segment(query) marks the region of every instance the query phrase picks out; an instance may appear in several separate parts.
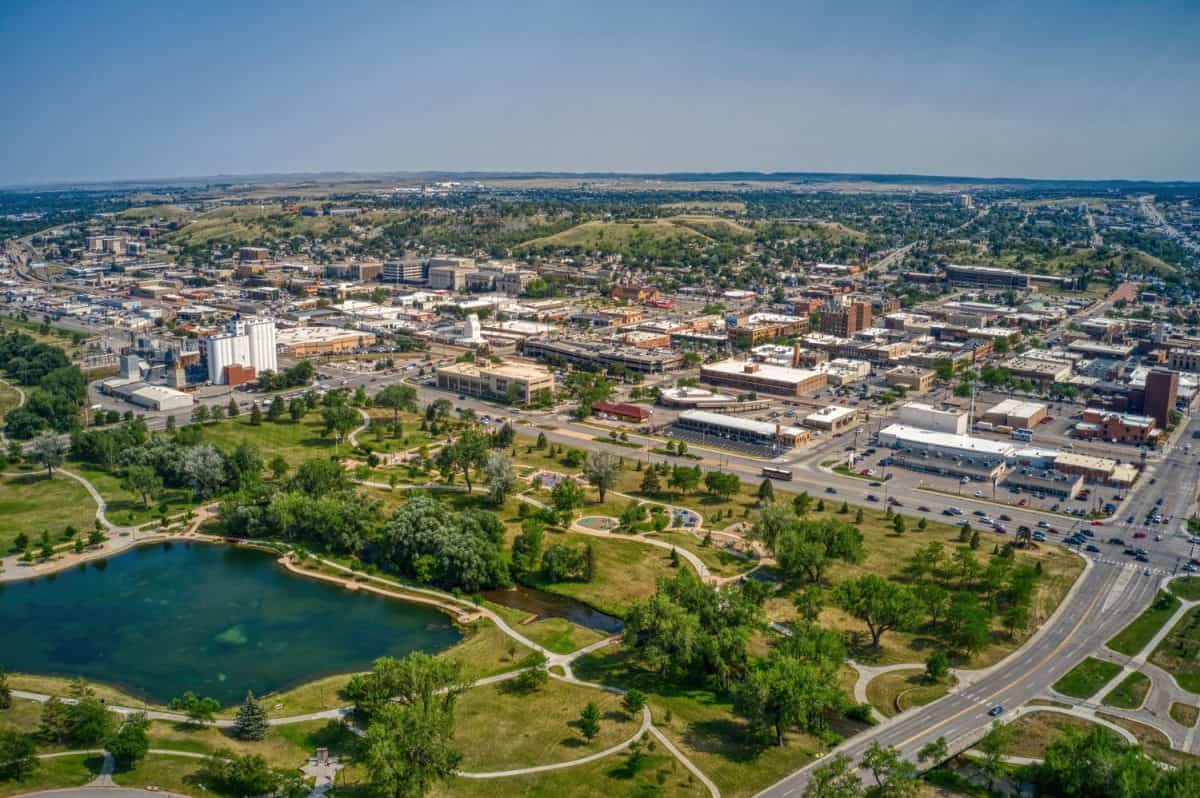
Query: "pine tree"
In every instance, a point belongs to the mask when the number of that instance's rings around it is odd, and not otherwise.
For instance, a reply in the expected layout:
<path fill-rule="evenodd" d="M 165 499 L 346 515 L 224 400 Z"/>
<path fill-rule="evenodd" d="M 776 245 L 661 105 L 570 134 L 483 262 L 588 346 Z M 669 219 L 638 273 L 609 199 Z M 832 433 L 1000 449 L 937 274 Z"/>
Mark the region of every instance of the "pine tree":
<path fill-rule="evenodd" d="M 250 418 L 250 424 L 254 426 L 259 426 L 262 422 L 263 415 L 260 408 L 257 404 L 252 407 Z"/>
<path fill-rule="evenodd" d="M 233 731 L 234 735 L 240 739 L 247 740 L 261 740 L 266 736 L 268 729 L 268 720 L 267 713 L 261 702 L 255 699 L 252 692 L 248 692 L 244 701 L 237 713 Z"/>
<path fill-rule="evenodd" d="M 654 469 L 649 469 L 644 472 L 641 483 L 640 492 L 647 495 L 656 495 L 661 491 L 661 486 L 657 471 Z"/>

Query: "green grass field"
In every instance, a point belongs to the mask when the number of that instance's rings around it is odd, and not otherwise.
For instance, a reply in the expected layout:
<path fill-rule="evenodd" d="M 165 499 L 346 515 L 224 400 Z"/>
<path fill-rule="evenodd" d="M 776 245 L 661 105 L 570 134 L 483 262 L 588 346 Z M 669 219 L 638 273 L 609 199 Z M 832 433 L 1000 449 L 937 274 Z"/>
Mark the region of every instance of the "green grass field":
<path fill-rule="evenodd" d="M 1153 605 L 1140 615 L 1107 643 L 1108 648 L 1123 654 L 1133 656 L 1141 651 L 1180 607 L 1180 599 L 1160 591 Z"/>
<path fill-rule="evenodd" d="M 1200 577 L 1194 576 L 1184 576 L 1172 580 L 1168 583 L 1167 587 L 1170 592 L 1182 599 L 1190 601 L 1200 600 Z"/>
<path fill-rule="evenodd" d="M 532 239 L 520 245 L 521 250 L 562 247 L 575 247 L 606 252 L 614 252 L 626 250 L 640 240 L 652 241 L 662 245 L 684 245 L 690 241 L 695 242 L 712 241 L 707 235 L 688 226 L 667 220 L 655 219 L 632 222 L 589 221 L 550 236 Z"/>
<path fill-rule="evenodd" d="M 1102 701 L 1103 705 L 1127 709 L 1136 709 L 1142 705 L 1151 686 L 1150 678 L 1139 672 L 1133 672 L 1108 693 L 1104 697 Z"/>
<path fill-rule="evenodd" d="M 1200 650 L 1200 606 L 1187 611 L 1180 620 L 1165 637 L 1150 657 L 1150 661 L 1173 674 L 1179 685 L 1190 692 L 1200 693 L 1200 659 L 1197 654 Z"/>
<path fill-rule="evenodd" d="M 258 426 L 251 426 L 248 413 L 243 413 L 234 419 L 229 419 L 204 426 L 203 436 L 204 440 L 229 449 L 236 447 L 244 439 L 256 444 L 264 461 L 280 454 L 293 468 L 309 458 L 327 456 L 334 453 L 333 437 L 322 437 L 322 426 L 317 413 L 310 414 L 300 422 L 283 421 L 277 422 L 264 421 Z M 348 454 L 351 448 L 344 442 L 338 449 L 343 454 Z"/>
<path fill-rule="evenodd" d="M 0 796 L 20 795 L 49 789 L 80 786 L 92 780 L 99 771 L 103 759 L 98 755 L 73 755 L 39 760 L 39 767 L 25 779 L 17 780 L 0 780 Z"/>
<path fill-rule="evenodd" d="M 45 471 L 0 478 L 0 552 L 9 552 L 17 535 L 23 533 L 35 542 L 48 529 L 55 544 L 61 542 L 63 529 L 69 524 L 85 534 L 92 529 L 97 505 L 83 486 L 71 478 L 57 474 L 51 479 L 46 478 Z"/>
<path fill-rule="evenodd" d="M 6 415 L 20 404 L 20 394 L 17 389 L 5 382 L 0 382 L 0 424 L 2 424 Z"/>
<path fill-rule="evenodd" d="M 915 706 L 923 706 L 945 696 L 955 684 L 955 680 L 950 678 L 940 682 L 930 682 L 921 668 L 893 671 L 879 675 L 867 684 L 867 696 L 870 703 L 886 717 L 890 717 Z"/>
<path fill-rule="evenodd" d="M 1094 695 L 1110 681 L 1121 671 L 1121 667 L 1117 664 L 1089 657 L 1076 666 L 1053 685 L 1053 689 L 1062 694 L 1076 698 L 1085 699 Z"/>

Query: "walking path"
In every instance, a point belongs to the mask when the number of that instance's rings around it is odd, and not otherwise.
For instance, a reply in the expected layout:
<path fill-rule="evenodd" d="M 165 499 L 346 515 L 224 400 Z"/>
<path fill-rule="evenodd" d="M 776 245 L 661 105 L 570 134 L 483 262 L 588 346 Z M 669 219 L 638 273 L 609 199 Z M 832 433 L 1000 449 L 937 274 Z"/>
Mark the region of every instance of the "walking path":
<path fill-rule="evenodd" d="M 13 384 L 4 378 L 0 378 L 0 383 L 15 391 L 18 395 L 18 404 L 12 409 L 14 410 L 23 406 L 26 400 L 26 395 L 23 389 Z M 6 424 L 0 420 L 0 442 L 7 442 L 6 429 Z"/>

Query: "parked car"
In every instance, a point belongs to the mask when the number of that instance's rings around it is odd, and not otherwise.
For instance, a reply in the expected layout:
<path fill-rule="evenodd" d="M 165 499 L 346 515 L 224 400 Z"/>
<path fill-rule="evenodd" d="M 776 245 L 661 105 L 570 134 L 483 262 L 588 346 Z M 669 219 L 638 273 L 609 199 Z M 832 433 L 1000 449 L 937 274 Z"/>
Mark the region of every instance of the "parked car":
<path fill-rule="evenodd" d="M 1096 553 L 1100 551 L 1099 547 L 1093 544 L 1090 544 L 1085 547 L 1085 551 Z"/>
<path fill-rule="evenodd" d="M 1147 533 L 1144 531 L 1138 531 L 1132 536 L 1136 539 L 1143 539 L 1147 537 Z"/>

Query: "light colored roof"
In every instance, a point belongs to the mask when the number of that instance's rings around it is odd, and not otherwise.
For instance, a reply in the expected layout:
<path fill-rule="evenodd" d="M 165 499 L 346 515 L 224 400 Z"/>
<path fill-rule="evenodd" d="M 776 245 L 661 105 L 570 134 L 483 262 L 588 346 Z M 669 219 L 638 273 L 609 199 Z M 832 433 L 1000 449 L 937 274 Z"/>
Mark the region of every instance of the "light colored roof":
<path fill-rule="evenodd" d="M 805 420 L 834 421 L 858 413 L 855 408 L 831 405 L 819 409 L 805 417 Z"/>
<path fill-rule="evenodd" d="M 1024 401 L 1017 399 L 1010 398 L 1001 401 L 987 410 L 985 414 L 998 414 L 1024 416 L 1030 416 L 1042 410 L 1046 409 L 1046 405 L 1041 403 Z"/>
<path fill-rule="evenodd" d="M 881 430 L 881 435 L 888 435 L 906 443 L 938 447 L 946 449 L 953 449 L 969 453 L 985 454 L 1008 457 L 1015 452 L 1015 446 L 1005 442 L 926 430 L 901 424 L 891 424 Z"/>
<path fill-rule="evenodd" d="M 774 423 L 764 422 L 717 413 L 698 410 L 685 410 L 678 415 L 679 419 L 718 426 L 768 436 L 776 434 L 777 428 L 780 433 L 787 435 L 801 435 L 806 433 L 800 427 L 788 426 L 780 427 Z"/>
<path fill-rule="evenodd" d="M 730 359 L 721 362 L 702 366 L 702 373 L 710 373 L 746 375 L 775 381 L 797 383 L 803 382 L 820 375 L 818 371 L 807 369 L 800 369 L 769 364 L 755 363 L 753 372 L 745 372 L 746 362 L 736 359 Z"/>
<path fill-rule="evenodd" d="M 1118 465 L 1115 460 L 1070 452 L 1060 452 L 1055 459 L 1056 465 L 1065 465 L 1102 471 L 1111 471 Z"/>

